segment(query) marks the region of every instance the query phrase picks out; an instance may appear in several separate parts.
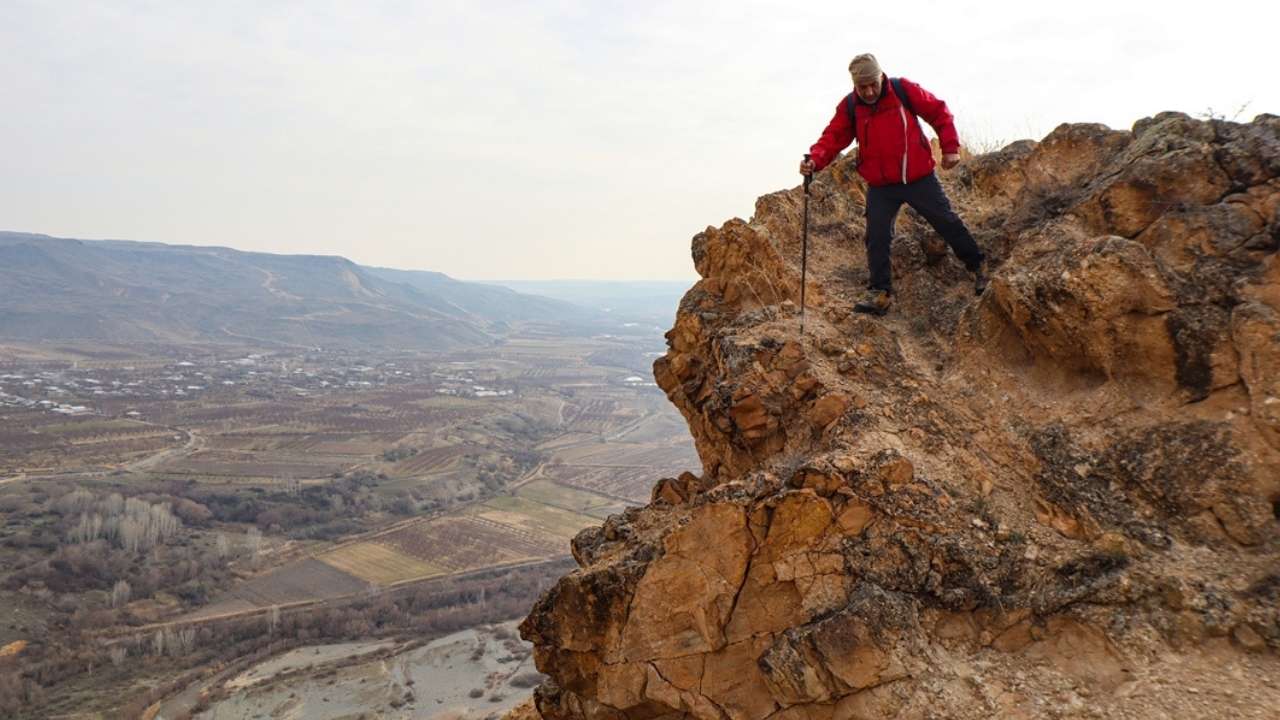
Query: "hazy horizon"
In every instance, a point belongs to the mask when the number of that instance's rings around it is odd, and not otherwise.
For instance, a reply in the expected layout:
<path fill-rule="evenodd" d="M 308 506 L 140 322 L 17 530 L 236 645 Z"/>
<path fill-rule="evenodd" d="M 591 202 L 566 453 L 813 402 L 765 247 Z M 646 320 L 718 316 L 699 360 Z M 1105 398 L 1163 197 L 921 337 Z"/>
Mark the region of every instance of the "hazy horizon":
<path fill-rule="evenodd" d="M 501 286 L 505 283 L 522 283 L 539 284 L 571 283 L 634 284 L 687 284 L 697 279 L 696 273 L 691 273 L 692 278 L 644 277 L 625 279 L 614 278 L 568 277 L 528 278 L 512 277 L 478 279 L 459 276 L 433 268 L 403 267 L 360 263 L 347 256 L 334 253 L 310 252 L 276 252 L 258 249 L 249 249 L 222 244 L 203 245 L 178 242 L 173 243 L 125 238 L 68 237 L 33 231 L 0 228 L 0 235 L 9 234 L 38 236 L 61 240 L 71 240 L 87 242 L 134 242 L 146 244 L 161 244 L 179 247 L 190 247 L 225 248 L 240 252 L 291 256 L 341 257 L 364 267 L 413 272 L 426 272 L 441 273 L 455 280 Z"/>
<path fill-rule="evenodd" d="M 1259 82 L 1280 10 L 1238 3 L 1214 5 L 1081 2 L 1070 8 L 921 2 L 903 23 L 901 9 L 819 1 L 799 9 L 781 2 L 664 2 L 616 6 L 570 1 L 358 5 L 270 3 L 19 2 L 0 6 L 0 36 L 12 59 L 0 67 L 0 89 L 12 110 L 0 116 L 0 146 L 9 170 L 0 179 L 0 216 L 7 226 L 63 237 L 111 237 L 290 254 L 338 254 L 364 265 L 431 270 L 478 282 L 503 278 L 694 279 L 688 240 L 707 226 L 750 215 L 757 196 L 797 185 L 796 165 L 848 89 L 847 59 L 861 50 L 876 52 L 888 73 L 912 78 L 950 103 L 963 139 L 978 149 L 1025 137 L 1039 139 L 1061 122 L 1096 122 L 1127 129 L 1137 119 L 1167 110 L 1247 120 L 1260 113 L 1280 111 L 1280 85 Z"/>

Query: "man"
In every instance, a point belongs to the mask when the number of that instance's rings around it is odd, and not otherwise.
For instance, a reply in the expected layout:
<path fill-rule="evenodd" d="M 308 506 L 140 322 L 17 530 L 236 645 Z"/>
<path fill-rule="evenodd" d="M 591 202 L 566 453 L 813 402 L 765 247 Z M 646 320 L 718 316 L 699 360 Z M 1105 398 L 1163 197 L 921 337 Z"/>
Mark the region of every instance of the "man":
<path fill-rule="evenodd" d="M 807 176 L 827 166 L 842 149 L 857 140 L 857 168 L 869 186 L 866 196 L 867 225 L 865 238 L 870 280 L 867 294 L 854 308 L 860 312 L 883 315 L 890 309 L 892 293 L 890 249 L 894 221 L 903 202 L 917 210 L 942 237 L 975 277 L 975 294 L 985 291 L 984 256 L 963 221 L 955 214 L 934 172 L 935 164 L 931 149 L 917 119 L 922 118 L 932 126 L 941 142 L 943 169 L 950 169 L 959 163 L 959 142 L 953 118 L 944 102 L 906 78 L 889 80 L 872 54 L 855 56 L 849 67 L 855 92 L 841 101 L 818 142 L 810 148 L 811 159 L 801 163 L 800 173 Z"/>

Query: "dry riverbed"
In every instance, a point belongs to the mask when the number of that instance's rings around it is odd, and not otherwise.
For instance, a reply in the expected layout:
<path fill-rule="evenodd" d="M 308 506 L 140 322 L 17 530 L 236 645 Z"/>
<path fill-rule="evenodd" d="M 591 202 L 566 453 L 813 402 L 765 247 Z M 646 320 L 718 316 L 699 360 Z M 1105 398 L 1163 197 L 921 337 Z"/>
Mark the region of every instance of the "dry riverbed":
<path fill-rule="evenodd" d="M 484 718 L 500 715 L 529 697 L 538 680 L 528 645 L 519 640 L 514 622 L 459 632 L 417 647 L 385 653 L 397 645 L 390 640 L 301 647 L 258 664 L 224 681 L 225 697 L 213 701 L 207 710 L 195 716 L 204 720 L 233 717 L 238 718 L 333 720 L 348 718 Z"/>

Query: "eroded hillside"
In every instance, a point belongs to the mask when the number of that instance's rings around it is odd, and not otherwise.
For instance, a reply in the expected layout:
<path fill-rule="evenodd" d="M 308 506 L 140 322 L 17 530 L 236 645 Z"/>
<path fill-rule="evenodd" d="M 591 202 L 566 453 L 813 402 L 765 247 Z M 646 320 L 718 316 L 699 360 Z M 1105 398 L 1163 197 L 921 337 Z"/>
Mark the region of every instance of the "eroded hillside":
<path fill-rule="evenodd" d="M 543 597 L 521 628 L 549 680 L 537 692 L 544 718 L 704 718 L 1269 717 L 1280 704 L 1280 532 L 1280 118 L 1264 115 L 1245 125 L 1164 113 L 1123 132 L 1092 125 L 1063 125 L 1039 143 L 1024 142 L 970 161 L 946 178 L 955 202 L 994 262 L 993 284 L 976 300 L 960 264 L 931 246 L 932 233 L 914 217 L 900 220 L 894 250 L 896 307 L 882 320 L 850 313 L 864 282 L 861 181 L 843 160 L 817 176 L 811 190 L 806 335 L 798 333 L 801 190 L 762 196 L 751 222 L 734 220 L 695 236 L 692 254 L 701 279 L 686 295 L 654 375 L 691 426 L 704 473 L 658 481 L 651 502 L 579 535 L 572 546 L 580 568 Z"/>

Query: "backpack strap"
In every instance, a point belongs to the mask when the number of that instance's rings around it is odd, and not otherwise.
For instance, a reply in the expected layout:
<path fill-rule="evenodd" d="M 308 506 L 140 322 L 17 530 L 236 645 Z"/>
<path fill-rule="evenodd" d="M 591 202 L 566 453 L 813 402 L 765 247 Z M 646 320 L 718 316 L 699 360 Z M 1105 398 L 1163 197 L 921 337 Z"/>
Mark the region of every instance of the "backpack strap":
<path fill-rule="evenodd" d="M 900 102 L 905 108 L 909 112 L 913 115 L 918 117 L 911 104 L 907 94 L 904 90 L 901 84 L 901 78 L 891 78 L 890 83 L 892 90 Z"/>
<path fill-rule="evenodd" d="M 919 121 L 919 116 L 912 106 L 908 96 L 901 84 L 901 78 L 891 78 L 890 83 L 893 90 L 903 107 L 917 119 L 917 129 L 923 142 L 927 145 L 929 144 L 922 125 Z"/>

